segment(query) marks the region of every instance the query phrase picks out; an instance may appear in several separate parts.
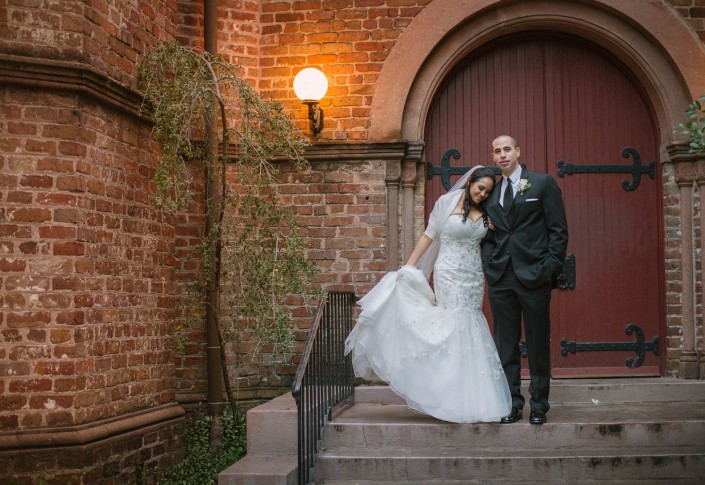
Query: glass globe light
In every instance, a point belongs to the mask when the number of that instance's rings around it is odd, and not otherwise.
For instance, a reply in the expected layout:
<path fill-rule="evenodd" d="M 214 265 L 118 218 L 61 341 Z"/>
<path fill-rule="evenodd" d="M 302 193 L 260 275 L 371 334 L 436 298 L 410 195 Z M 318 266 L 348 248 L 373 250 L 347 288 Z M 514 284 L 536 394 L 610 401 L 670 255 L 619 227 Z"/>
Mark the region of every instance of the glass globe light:
<path fill-rule="evenodd" d="M 305 68 L 296 75 L 293 84 L 294 91 L 297 97 L 304 102 L 308 102 L 313 101 L 317 102 L 326 94 L 328 87 L 328 81 L 324 74 L 317 68 Z"/>

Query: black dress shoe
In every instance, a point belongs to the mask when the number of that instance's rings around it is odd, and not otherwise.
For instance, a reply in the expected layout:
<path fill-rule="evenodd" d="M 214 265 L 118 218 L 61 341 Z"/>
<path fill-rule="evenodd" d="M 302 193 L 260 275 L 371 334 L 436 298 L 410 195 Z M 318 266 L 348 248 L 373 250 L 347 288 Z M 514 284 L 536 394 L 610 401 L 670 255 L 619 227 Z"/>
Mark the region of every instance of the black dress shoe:
<path fill-rule="evenodd" d="M 523 415 L 522 409 L 513 407 L 508 415 L 501 418 L 500 422 L 503 424 L 513 423 L 517 421 L 522 419 Z"/>
<path fill-rule="evenodd" d="M 529 420 L 531 424 L 537 425 L 541 425 L 545 423 L 547 419 L 546 418 L 546 412 L 538 409 L 532 409 L 530 414 L 530 418 Z"/>

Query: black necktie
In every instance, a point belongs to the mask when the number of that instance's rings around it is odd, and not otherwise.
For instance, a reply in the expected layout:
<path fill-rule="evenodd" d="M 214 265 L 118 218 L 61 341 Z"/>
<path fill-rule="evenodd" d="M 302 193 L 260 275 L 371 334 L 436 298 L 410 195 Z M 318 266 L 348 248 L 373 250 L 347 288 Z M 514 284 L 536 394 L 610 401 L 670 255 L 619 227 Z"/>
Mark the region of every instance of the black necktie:
<path fill-rule="evenodd" d="M 507 212 L 509 211 L 513 201 L 513 192 L 511 180 L 508 178 L 506 178 L 506 186 L 503 201 L 503 209 Z"/>

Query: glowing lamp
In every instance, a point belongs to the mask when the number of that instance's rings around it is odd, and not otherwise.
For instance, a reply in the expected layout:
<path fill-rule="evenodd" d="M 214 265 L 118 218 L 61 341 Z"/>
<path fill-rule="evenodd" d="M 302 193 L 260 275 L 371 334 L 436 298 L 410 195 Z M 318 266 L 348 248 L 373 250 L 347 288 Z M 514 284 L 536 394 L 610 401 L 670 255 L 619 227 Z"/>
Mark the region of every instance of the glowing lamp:
<path fill-rule="evenodd" d="M 324 114 L 318 103 L 326 93 L 328 86 L 328 82 L 324 74 L 319 70 L 315 68 L 305 68 L 296 75 L 293 84 L 294 91 L 296 95 L 302 102 L 308 106 L 308 116 L 310 124 L 310 128 L 314 134 L 318 134 L 322 130 L 324 123 Z"/>

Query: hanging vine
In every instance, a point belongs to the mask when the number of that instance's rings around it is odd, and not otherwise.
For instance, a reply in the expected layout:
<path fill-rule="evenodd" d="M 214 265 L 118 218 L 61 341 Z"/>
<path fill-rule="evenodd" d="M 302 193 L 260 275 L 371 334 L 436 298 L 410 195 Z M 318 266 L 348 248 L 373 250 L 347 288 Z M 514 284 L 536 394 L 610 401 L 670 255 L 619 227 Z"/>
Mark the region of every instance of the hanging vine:
<path fill-rule="evenodd" d="M 203 323 L 204 307 L 215 315 L 221 347 L 221 361 L 228 398 L 235 409 L 235 401 L 226 363 L 225 344 L 234 341 L 238 350 L 255 357 L 264 350 L 284 357 L 291 355 L 293 344 L 292 315 L 288 308 L 288 299 L 297 294 L 298 303 L 306 303 L 321 295 L 312 283 L 318 268 L 306 258 L 305 246 L 291 208 L 280 201 L 277 160 L 289 161 L 298 171 L 308 169 L 303 154 L 308 142 L 278 102 L 260 96 L 248 82 L 239 76 L 238 68 L 219 57 L 171 43 L 165 43 L 149 53 L 139 67 L 138 84 L 155 124 L 153 134 L 162 151 L 154 176 L 156 189 L 155 202 L 162 210 L 176 214 L 186 212 L 195 200 L 195 184 L 189 164 L 200 163 L 200 172 L 205 175 L 207 197 L 205 201 L 206 228 L 202 242 L 196 249 L 204 279 L 191 283 L 181 309 L 184 319 L 177 336 L 177 342 L 185 343 L 185 330 Z M 208 147 L 206 134 L 209 129 L 217 129 L 217 147 Z M 218 298 L 205 297 L 214 287 Z"/>

